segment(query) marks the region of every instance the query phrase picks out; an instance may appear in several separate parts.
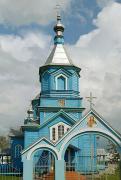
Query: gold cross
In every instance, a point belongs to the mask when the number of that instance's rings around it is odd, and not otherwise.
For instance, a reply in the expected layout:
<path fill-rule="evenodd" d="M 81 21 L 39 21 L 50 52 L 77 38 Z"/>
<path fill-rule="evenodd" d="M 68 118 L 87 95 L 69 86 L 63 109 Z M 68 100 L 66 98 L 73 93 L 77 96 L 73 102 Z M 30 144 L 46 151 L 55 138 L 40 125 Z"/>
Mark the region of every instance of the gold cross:
<path fill-rule="evenodd" d="M 90 92 L 90 96 L 85 98 L 87 98 L 87 102 L 88 100 L 90 104 L 90 108 L 91 110 L 94 105 L 93 100 L 94 99 L 98 98 L 97 97 L 93 97 L 92 94 L 92 92 Z"/>

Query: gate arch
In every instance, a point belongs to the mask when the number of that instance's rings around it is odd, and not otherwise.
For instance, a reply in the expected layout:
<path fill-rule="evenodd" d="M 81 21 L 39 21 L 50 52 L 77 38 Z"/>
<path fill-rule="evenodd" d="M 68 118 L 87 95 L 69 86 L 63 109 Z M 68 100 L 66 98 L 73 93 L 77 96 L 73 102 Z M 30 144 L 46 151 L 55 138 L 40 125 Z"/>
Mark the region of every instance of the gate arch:
<path fill-rule="evenodd" d="M 49 179 L 54 180 L 55 178 L 55 161 L 57 158 L 55 153 L 50 149 L 46 147 L 47 148 L 41 147 L 43 148 L 37 148 L 31 155 L 32 160 L 33 172 L 33 180 L 44 179 Z"/>
<path fill-rule="evenodd" d="M 32 159 L 33 155 L 36 151 L 40 149 L 44 149 L 50 151 L 54 156 L 56 160 L 57 158 L 58 160 L 59 156 L 57 149 L 49 145 L 41 144 L 42 145 L 38 145 L 31 149 L 27 154 L 27 160 L 28 160 Z"/>
<path fill-rule="evenodd" d="M 102 136 L 110 140 L 116 145 L 117 145 L 118 149 L 120 149 L 120 152 L 119 152 L 121 155 L 121 140 L 110 132 L 108 131 L 103 130 L 99 128 L 94 128 L 92 129 L 88 128 L 84 130 L 80 130 L 76 132 L 74 132 L 65 138 L 63 143 L 60 149 L 59 157 L 60 161 L 62 159 L 64 159 L 64 155 L 67 148 L 69 144 L 72 139 L 74 140 L 76 138 L 81 135 L 92 133 L 94 133 Z"/>

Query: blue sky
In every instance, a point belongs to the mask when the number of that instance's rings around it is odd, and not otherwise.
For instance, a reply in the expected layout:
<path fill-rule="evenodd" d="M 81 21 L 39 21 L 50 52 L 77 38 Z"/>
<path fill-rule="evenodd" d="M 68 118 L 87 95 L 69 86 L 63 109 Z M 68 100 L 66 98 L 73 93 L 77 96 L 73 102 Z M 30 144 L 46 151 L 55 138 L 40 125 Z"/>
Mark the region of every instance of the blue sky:
<path fill-rule="evenodd" d="M 82 69 L 80 83 L 81 96 L 84 97 L 84 106 L 88 109 L 89 107 L 85 97 L 89 95 L 90 91 L 97 97 L 95 104 L 95 109 L 110 123 L 118 130 L 121 130 L 119 126 L 121 114 L 121 69 L 120 71 L 121 63 L 121 0 L 116 1 L 112 0 L 60 0 L 62 21 L 65 27 L 65 31 L 64 33 L 67 50 L 75 64 L 78 64 Z M 55 0 L 52 1 L 48 0 L 36 0 L 36 4 L 34 0 L 23 0 L 19 1 L 13 0 L 0 1 L 0 124 L 1 122 L 0 130 L 1 134 L 8 132 L 10 127 L 19 127 L 23 122 L 26 116 L 26 112 L 30 104 L 31 99 L 40 91 L 39 77 L 38 72 L 39 66 L 43 65 L 52 49 L 54 33 L 53 28 L 56 22 L 56 13 L 55 8 L 59 1 Z"/>
<path fill-rule="evenodd" d="M 101 3 L 98 3 L 98 0 L 94 0 L 88 1 L 90 0 L 75 0 L 77 1 L 72 0 L 67 4 L 69 4 L 67 10 L 63 10 L 64 2 L 63 0 L 60 4 L 62 6 L 61 9 L 61 14 L 63 23 L 65 26 L 66 27 L 65 32 L 65 36 L 66 42 L 70 44 L 74 44 L 78 39 L 80 36 L 80 35 L 88 33 L 92 30 L 96 28 L 94 24 L 93 23 L 93 18 L 94 20 L 97 16 L 97 15 L 108 2 L 112 2 L 114 0 L 99 0 L 100 1 L 102 1 L 102 5 Z M 56 18 L 56 6 L 53 6 L 52 11 L 53 12 L 49 12 L 52 17 L 52 19 L 45 24 L 44 24 L 40 22 L 38 23 L 35 19 L 35 21 L 32 20 L 28 23 L 29 22 L 17 25 L 18 24 L 15 24 L 13 25 L 10 20 L 8 22 L 6 18 L 4 22 L 5 23 L 0 23 L 0 34 L 9 34 L 20 35 L 22 31 L 34 31 L 32 30 L 38 31 L 42 31 L 47 34 L 53 35 L 54 34 L 52 28 L 55 22 Z M 115 1 L 121 3 L 121 0 L 120 0 Z M 59 3 L 56 0 L 57 4 Z M 40 6 L 40 10 L 41 12 L 41 8 Z M 54 17 L 53 15 L 54 13 Z M 76 30 L 76 34 L 75 32 Z"/>

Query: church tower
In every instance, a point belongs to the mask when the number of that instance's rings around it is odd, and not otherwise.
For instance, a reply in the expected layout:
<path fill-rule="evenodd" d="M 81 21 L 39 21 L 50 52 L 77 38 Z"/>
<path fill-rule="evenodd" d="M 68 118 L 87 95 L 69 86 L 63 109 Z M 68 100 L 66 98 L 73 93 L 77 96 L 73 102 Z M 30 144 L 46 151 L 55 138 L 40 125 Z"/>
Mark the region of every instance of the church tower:
<path fill-rule="evenodd" d="M 41 86 L 41 90 L 40 94 L 36 96 L 36 98 L 32 100 L 32 108 L 27 112 L 29 113 L 28 117 L 25 121 L 24 129 L 26 134 L 25 139 L 25 146 L 27 146 L 39 137 L 45 137 L 55 142 L 65 134 L 75 123 L 81 119 L 84 108 L 82 106 L 82 98 L 79 91 L 79 85 L 80 73 L 81 69 L 72 62 L 66 51 L 64 43 L 64 27 L 61 22 L 61 18 L 59 14 L 57 17 L 57 22 L 55 26 L 54 25 L 54 30 L 56 34 L 54 38 L 54 46 L 48 58 L 44 65 L 39 68 L 39 77 Z M 34 116 L 31 119 L 30 116 Z M 32 132 L 34 128 L 34 133 Z"/>
<path fill-rule="evenodd" d="M 23 133 L 22 138 L 15 136 L 17 137 L 12 138 L 12 152 L 19 155 L 19 159 L 15 159 L 15 163 L 20 163 L 20 144 L 23 149 L 22 153 L 23 171 L 23 180 L 27 180 L 48 179 L 53 180 L 84 179 L 88 177 L 83 175 L 86 175 L 99 172 L 97 166 L 97 136 L 101 135 L 106 136 L 111 140 L 111 139 L 115 142 L 121 144 L 121 138 L 98 114 L 92 107 L 86 115 L 82 117 L 82 113 L 84 109 L 82 106 L 82 98 L 80 95 L 79 87 L 80 73 L 81 69 L 72 62 L 65 49 L 64 42 L 64 27 L 61 21 L 60 15 L 57 15 L 57 24 L 53 27 L 56 34 L 54 38 L 54 45 L 53 49 L 44 65 L 39 68 L 39 75 L 41 90 L 37 96 L 32 100 L 31 106 L 27 113 L 28 113 L 28 117 L 25 119 L 24 126 L 22 126 Z M 22 163 L 17 166 L 22 166 Z"/>
<path fill-rule="evenodd" d="M 80 68 L 74 65 L 67 53 L 64 44 L 64 38 L 63 34 L 64 30 L 64 27 L 61 22 L 61 18 L 59 14 L 57 17 L 57 23 L 54 27 L 54 30 L 56 34 L 54 40 L 54 45 L 53 49 L 48 58 L 44 66 L 40 67 L 39 71 L 41 86 L 40 107 L 39 106 L 40 114 L 40 124 L 44 123 L 47 119 L 48 115 L 50 116 L 55 114 L 61 110 L 62 110 L 70 116 L 76 121 L 77 121 L 81 118 L 82 112 L 85 108 L 82 108 L 82 99 L 80 96 L 79 88 Z"/>

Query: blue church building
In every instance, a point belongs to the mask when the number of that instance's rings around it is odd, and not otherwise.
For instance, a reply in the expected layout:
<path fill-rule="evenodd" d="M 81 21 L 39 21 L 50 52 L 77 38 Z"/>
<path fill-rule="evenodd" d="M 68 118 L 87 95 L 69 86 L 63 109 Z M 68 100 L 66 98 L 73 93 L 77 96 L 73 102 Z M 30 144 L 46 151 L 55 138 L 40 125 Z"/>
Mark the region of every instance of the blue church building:
<path fill-rule="evenodd" d="M 12 157 L 14 163 L 23 170 L 23 180 L 42 180 L 46 179 L 59 180 L 69 180 L 69 178 L 74 176 L 73 180 L 86 173 L 97 172 L 97 144 L 97 135 L 100 134 L 103 136 L 107 137 L 116 144 L 120 152 L 121 138 L 119 134 L 103 120 L 95 110 L 91 108 L 88 113 L 84 116 L 82 114 L 85 109 L 82 103 L 83 99 L 80 94 L 79 85 L 81 68 L 75 65 L 67 53 L 64 44 L 64 38 L 63 34 L 64 30 L 60 15 L 57 15 L 57 22 L 54 28 L 55 33 L 53 49 L 44 65 L 39 68 L 40 92 L 31 102 L 31 108 L 27 111 L 28 115 L 24 122 L 24 124 L 21 128 L 21 133 L 11 137 Z"/>

